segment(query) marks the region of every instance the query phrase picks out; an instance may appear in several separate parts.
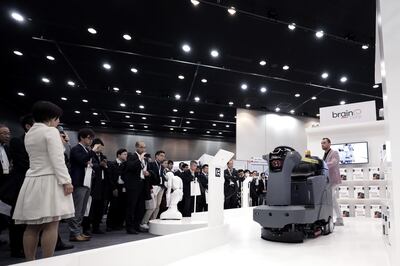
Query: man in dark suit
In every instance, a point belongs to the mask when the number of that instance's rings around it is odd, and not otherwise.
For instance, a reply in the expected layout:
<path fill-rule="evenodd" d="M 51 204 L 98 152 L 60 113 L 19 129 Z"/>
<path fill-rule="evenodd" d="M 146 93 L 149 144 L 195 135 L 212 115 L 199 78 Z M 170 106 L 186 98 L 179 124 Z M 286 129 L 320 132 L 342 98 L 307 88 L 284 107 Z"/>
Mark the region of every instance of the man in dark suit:
<path fill-rule="evenodd" d="M 224 170 L 224 176 L 225 180 L 224 185 L 224 193 L 225 197 L 224 208 L 226 209 L 237 208 L 238 206 L 238 199 L 237 195 L 238 191 L 238 186 L 237 182 L 239 178 L 238 179 L 238 174 L 236 170 L 233 167 L 233 160 L 230 160 L 227 164 L 227 169 Z"/>
<path fill-rule="evenodd" d="M 180 162 L 179 165 L 179 169 L 176 171 L 174 173 L 175 176 L 181 177 L 184 172 L 188 170 L 189 170 L 189 168 L 187 164 L 183 162 Z"/>
<path fill-rule="evenodd" d="M 71 149 L 70 158 L 72 183 L 74 187 L 73 197 L 75 209 L 75 217 L 68 220 L 70 232 L 70 241 L 75 241 L 80 242 L 89 240 L 90 236 L 83 234 L 82 227 L 82 223 L 90 193 L 90 188 L 84 185 L 85 172 L 88 165 L 92 166 L 91 160 L 92 154 L 90 151 L 90 146 L 92 143 L 94 136 L 93 130 L 85 128 L 78 131 L 78 137 L 79 143 Z M 96 152 L 100 145 L 98 144 L 93 147 L 93 151 Z"/>
<path fill-rule="evenodd" d="M 266 173 L 261 173 L 259 181 L 258 191 L 259 199 L 259 205 L 264 205 L 266 203 L 267 185 L 267 180 L 265 174 Z"/>
<path fill-rule="evenodd" d="M 150 171 L 152 183 L 151 184 L 153 187 L 153 193 L 155 194 L 156 204 L 154 211 L 149 220 L 156 219 L 159 213 L 161 201 L 166 187 L 165 186 L 166 179 L 164 175 L 164 171 L 165 169 L 162 164 L 164 162 L 165 158 L 166 155 L 164 151 L 160 150 L 155 153 L 155 159 L 154 161 L 149 163 L 148 168 L 149 173 Z"/>
<path fill-rule="evenodd" d="M 200 184 L 201 194 L 202 195 L 198 197 L 197 203 L 197 207 L 196 211 L 200 212 L 209 210 L 208 209 L 208 206 L 206 200 L 206 193 L 208 190 L 208 168 L 209 168 L 208 164 L 204 164 L 201 168 L 201 171 L 199 175 L 198 176 L 198 180 Z"/>
<path fill-rule="evenodd" d="M 0 124 L 0 199 L 8 203 L 6 204 L 0 201 L 0 205 L 5 205 L 5 207 L 10 204 L 8 195 L 6 188 L 7 184 L 10 182 L 11 178 L 10 172 L 11 170 L 11 160 L 8 147 L 7 145 L 10 139 L 10 131 L 8 127 L 4 124 Z M 0 232 L 5 229 L 9 226 L 10 215 L 8 214 L 0 213 Z M 0 240 L 0 245 L 7 243 Z"/>
<path fill-rule="evenodd" d="M 144 142 L 140 141 L 135 143 L 136 152 L 128 157 L 124 168 L 122 177 L 125 184 L 127 197 L 126 222 L 126 230 L 128 234 L 138 234 L 140 224 L 144 214 L 145 208 L 145 188 L 144 183 L 146 177 L 150 176 L 150 174 L 147 170 L 147 164 L 145 160 L 144 161 L 145 156 L 146 146 Z"/>
<path fill-rule="evenodd" d="M 116 154 L 117 157 L 115 161 L 109 162 L 110 176 L 109 180 L 110 192 L 110 205 L 106 223 L 107 225 L 107 231 L 117 230 L 122 229 L 126 214 L 126 189 L 124 185 L 122 178 L 124 164 L 127 159 L 128 153 L 126 149 L 119 149 Z"/>
<path fill-rule="evenodd" d="M 182 213 L 183 217 L 191 217 L 191 214 L 194 210 L 194 198 L 191 194 L 191 182 L 195 180 L 196 176 L 197 162 L 195 161 L 191 161 L 190 164 L 189 170 L 186 171 L 181 174 L 181 178 L 183 182 L 183 198 L 181 202 L 182 202 Z"/>
<path fill-rule="evenodd" d="M 91 146 L 93 148 L 90 152 L 92 155 L 92 167 L 93 171 L 91 185 L 91 195 L 92 199 L 89 216 L 93 234 L 104 234 L 104 231 L 100 230 L 100 223 L 101 223 L 105 208 L 105 203 L 108 197 L 109 171 L 106 157 L 104 156 L 102 152 L 104 148 L 104 142 L 100 139 L 94 139 Z M 97 149 L 94 149 L 95 145 L 99 145 Z"/>

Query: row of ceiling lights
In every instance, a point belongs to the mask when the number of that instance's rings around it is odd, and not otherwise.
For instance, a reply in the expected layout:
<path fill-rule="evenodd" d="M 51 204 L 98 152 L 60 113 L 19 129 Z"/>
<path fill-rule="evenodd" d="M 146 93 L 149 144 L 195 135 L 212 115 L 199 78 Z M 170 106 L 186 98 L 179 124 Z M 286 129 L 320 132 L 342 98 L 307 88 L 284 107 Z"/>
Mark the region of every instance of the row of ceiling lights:
<path fill-rule="evenodd" d="M 315 35 L 317 39 L 321 39 L 323 38 L 325 34 L 323 30 L 318 29 L 318 30 L 315 31 Z M 228 13 L 232 16 L 235 15 L 237 11 L 235 7 L 231 6 L 227 8 Z M 290 31 L 294 31 L 296 28 L 296 24 L 294 23 L 290 23 L 289 25 L 288 23 L 288 28 Z M 190 0 L 191 2 L 194 6 L 198 6 L 200 3 L 200 1 L 196 0 Z M 369 46 L 368 44 L 364 44 L 360 47 L 364 50 L 366 50 L 370 47 Z"/>

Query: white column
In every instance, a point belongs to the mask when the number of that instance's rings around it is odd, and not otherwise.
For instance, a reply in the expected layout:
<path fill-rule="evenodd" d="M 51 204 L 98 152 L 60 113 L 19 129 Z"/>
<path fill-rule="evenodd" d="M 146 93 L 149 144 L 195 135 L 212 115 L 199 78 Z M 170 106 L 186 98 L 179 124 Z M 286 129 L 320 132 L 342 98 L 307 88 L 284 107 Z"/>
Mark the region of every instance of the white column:
<path fill-rule="evenodd" d="M 391 220 L 392 236 L 390 237 L 391 243 L 391 261 L 392 265 L 400 265 L 400 172 L 400 125 L 399 121 L 400 107 L 400 21 L 400 0 L 377 0 L 377 11 L 378 33 L 377 35 L 381 57 L 381 68 L 386 128 L 387 136 L 391 143 L 392 167 L 392 177 L 388 184 L 392 187 L 392 207 L 390 212 Z"/>

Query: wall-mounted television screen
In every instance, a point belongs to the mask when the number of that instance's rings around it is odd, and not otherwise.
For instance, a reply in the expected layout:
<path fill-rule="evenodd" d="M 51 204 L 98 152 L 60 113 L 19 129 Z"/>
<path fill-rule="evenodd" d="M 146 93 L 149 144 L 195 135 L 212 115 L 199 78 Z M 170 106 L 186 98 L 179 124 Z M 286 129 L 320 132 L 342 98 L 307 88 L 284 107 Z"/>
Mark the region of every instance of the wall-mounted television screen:
<path fill-rule="evenodd" d="M 366 142 L 352 142 L 354 143 L 350 143 L 332 144 L 331 147 L 332 149 L 337 151 L 339 152 L 340 160 L 340 164 L 366 164 L 369 162 L 368 151 L 368 143 Z"/>

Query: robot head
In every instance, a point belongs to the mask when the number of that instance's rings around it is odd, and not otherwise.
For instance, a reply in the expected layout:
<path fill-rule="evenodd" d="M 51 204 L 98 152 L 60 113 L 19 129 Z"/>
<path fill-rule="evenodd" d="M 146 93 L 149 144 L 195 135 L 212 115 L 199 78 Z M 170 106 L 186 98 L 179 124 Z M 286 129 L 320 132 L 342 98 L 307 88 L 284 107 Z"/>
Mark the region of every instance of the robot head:
<path fill-rule="evenodd" d="M 167 180 L 168 182 L 168 180 L 173 178 L 174 176 L 175 175 L 171 172 L 167 172 L 165 176 Z"/>

